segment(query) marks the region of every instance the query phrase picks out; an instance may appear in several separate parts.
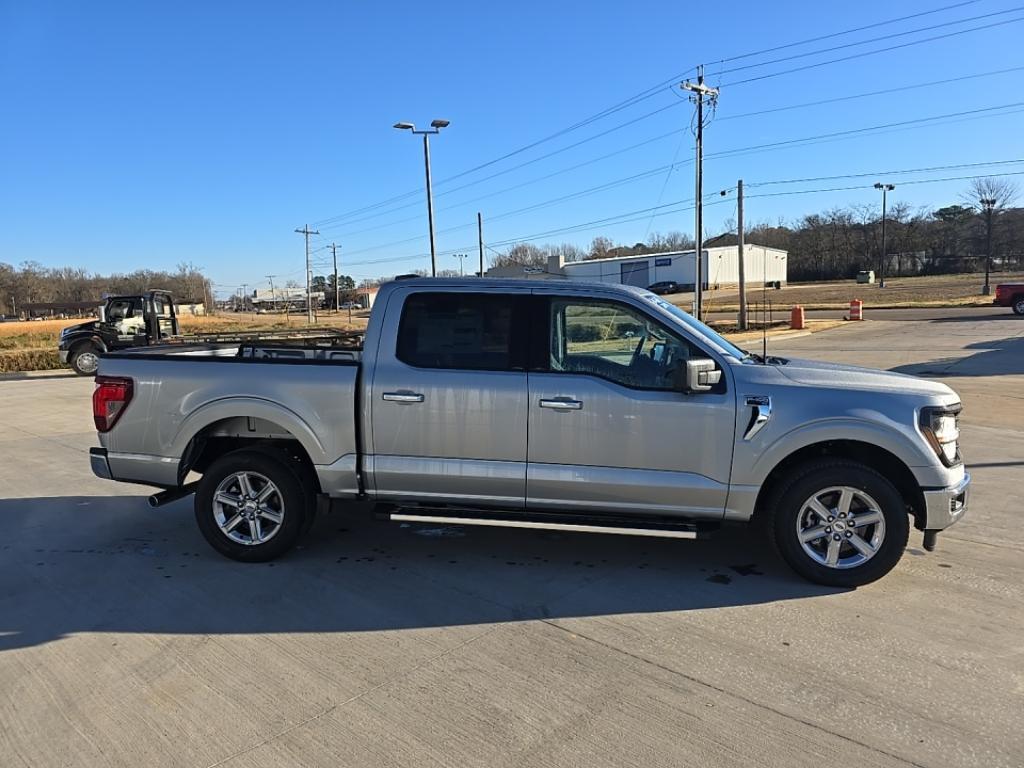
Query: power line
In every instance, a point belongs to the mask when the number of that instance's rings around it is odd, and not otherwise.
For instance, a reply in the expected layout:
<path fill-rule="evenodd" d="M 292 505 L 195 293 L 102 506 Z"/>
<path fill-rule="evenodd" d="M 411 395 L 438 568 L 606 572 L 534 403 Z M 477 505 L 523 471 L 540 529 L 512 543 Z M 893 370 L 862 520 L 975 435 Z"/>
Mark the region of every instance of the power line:
<path fill-rule="evenodd" d="M 956 170 L 975 167 L 989 167 L 999 165 L 1024 163 L 1024 159 L 1013 159 L 939 166 L 933 166 L 909 169 L 889 170 L 878 172 L 825 176 L 757 182 L 745 182 L 747 188 L 773 185 L 804 183 L 854 178 L 883 176 L 936 171 L 941 170 Z M 904 180 L 903 184 L 909 183 Z"/>
<path fill-rule="evenodd" d="M 717 120 L 729 120 L 756 116 L 772 112 L 778 112 L 853 99 L 880 95 L 957 82 L 967 79 L 995 76 L 1024 70 L 1024 66 L 1016 67 L 972 74 L 967 76 L 894 87 L 871 92 L 838 97 L 812 102 L 807 102 L 737 115 L 718 116 Z M 444 211 L 470 204 L 546 180 L 642 147 L 669 137 L 685 133 L 686 129 L 675 129 L 586 161 L 565 167 L 548 174 L 438 209 Z M 437 197 L 448 195 L 477 185 L 551 156 L 547 155 L 440 193 Z M 346 230 L 346 237 L 390 227 L 420 219 L 416 216 L 391 221 L 357 230 Z M 418 200 L 406 205 L 380 212 L 348 223 L 355 223 L 386 215 L 419 205 Z M 579 146 L 583 141 L 571 146 Z M 669 168 L 663 165 L 662 170 Z M 341 224 L 333 226 L 346 226 Z"/>
<path fill-rule="evenodd" d="M 757 51 L 721 59 L 716 63 L 723 63 L 775 52 L 811 43 L 834 38 L 891 24 L 901 22 L 967 6 L 976 4 L 982 0 L 969 0 L 961 2 L 893 19 L 866 25 L 835 33 L 831 33 L 797 42 L 785 44 Z"/>
<path fill-rule="evenodd" d="M 694 209 L 693 200 L 678 200 L 669 203 L 627 212 L 568 226 L 522 236 L 513 237 L 494 242 L 487 247 L 494 252 L 493 246 L 499 247 L 548 238 L 556 235 L 567 234 L 601 226 L 613 226 L 647 219 L 652 212 L 656 216 L 672 215 Z M 872 189 L 871 185 L 853 185 L 790 191 L 746 194 L 745 199 Z M 991 178 L 1024 175 L 1024 170 L 1003 173 L 944 177 L 933 179 L 914 180 L 901 182 L 902 185 L 935 183 L 983 178 Z M 360 266 L 389 263 L 420 258 L 422 255 L 408 255 L 376 260 L 366 260 L 359 262 L 352 262 L 350 266 Z M 705 208 L 732 201 L 726 199 L 704 201 Z M 462 246 L 449 251 L 441 252 L 441 255 L 449 255 L 465 250 L 468 246 Z M 718 193 L 706 197 L 718 197 Z"/>
<path fill-rule="evenodd" d="M 978 113 L 988 113 L 1013 107 L 1024 107 L 1024 101 L 1009 104 L 982 108 L 860 128 L 826 134 L 820 134 L 777 142 L 723 150 L 707 155 L 711 158 L 749 154 L 802 144 L 843 139 L 875 131 L 903 128 L 922 127 L 927 123 L 956 117 L 985 116 Z M 691 163 L 694 160 L 685 160 L 665 166 L 661 166 L 584 190 L 568 194 L 522 208 L 489 217 L 492 222 L 564 201 L 613 188 Z M 351 251 L 350 256 L 419 241 L 423 236 L 418 236 Z M 471 223 L 444 229 L 443 234 L 470 228 Z"/>
<path fill-rule="evenodd" d="M 720 71 L 719 76 L 745 70 L 817 55 L 882 41 L 933 30 L 1004 15 L 1024 10 L 1024 5 L 1018 7 L 1002 10 L 928 26 L 893 33 L 865 40 L 852 42 L 813 51 L 804 52 L 766 61 L 744 65 Z"/>
<path fill-rule="evenodd" d="M 790 196 L 830 192 L 872 189 L 872 185 L 862 184 L 838 187 L 818 188 L 807 190 L 796 190 L 746 195 L 746 199 L 755 198 Z M 976 179 L 977 178 L 999 178 L 1013 176 L 1024 175 L 1024 171 L 1014 171 L 1001 173 L 944 177 L 932 179 L 920 179 L 900 182 L 902 186 L 917 184 L 925 184 Z"/>
<path fill-rule="evenodd" d="M 720 87 L 727 88 L 764 80 L 859 58 L 901 49 L 982 30 L 1003 26 L 1024 20 L 1024 16 L 1016 18 L 992 23 L 909 42 L 837 58 L 780 71 L 752 77 L 724 84 Z"/>
<path fill-rule="evenodd" d="M 922 88 L 946 85 L 956 82 L 1017 72 L 1024 70 L 1023 66 L 1009 68 L 984 72 L 903 86 L 897 86 L 855 94 L 765 109 L 732 115 L 717 116 L 717 120 L 724 121 L 758 116 L 796 109 L 818 106 L 850 100 L 901 92 Z"/>
<path fill-rule="evenodd" d="M 579 129 L 636 104 L 659 93 L 667 87 L 678 82 L 694 70 L 693 66 L 687 70 L 642 91 L 569 126 L 494 159 L 484 162 L 438 182 L 438 186 L 490 166 L 566 134 Z M 720 63 L 747 58 L 871 29 L 882 27 L 975 4 L 981 0 L 968 0 L 963 2 L 942 6 L 933 9 L 805 39 L 758 51 L 749 52 L 721 59 Z M 318 226 L 335 223 L 418 195 L 421 190 L 415 190 L 314 222 Z M 822 62 L 812 66 L 822 66 L 847 59 L 837 59 L 832 62 Z M 872 54 L 864 52 L 851 58 Z M 956 34 L 975 30 L 964 30 Z M 768 75 L 774 77 L 784 73 Z M 862 44 L 872 42 L 866 39 Z M 928 41 L 916 41 L 915 44 Z"/>

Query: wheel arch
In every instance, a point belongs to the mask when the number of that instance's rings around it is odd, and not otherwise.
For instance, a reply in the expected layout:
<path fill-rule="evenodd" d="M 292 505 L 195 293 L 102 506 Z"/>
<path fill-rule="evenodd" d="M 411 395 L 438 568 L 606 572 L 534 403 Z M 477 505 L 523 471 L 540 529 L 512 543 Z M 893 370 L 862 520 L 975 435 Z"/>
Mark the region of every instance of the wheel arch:
<path fill-rule="evenodd" d="M 926 507 L 923 493 L 918 482 L 909 466 L 894 453 L 877 445 L 856 440 L 836 439 L 811 443 L 791 452 L 770 470 L 757 495 L 754 514 L 755 519 L 762 520 L 768 517 L 771 505 L 784 481 L 800 466 L 812 460 L 824 458 L 837 458 L 855 461 L 871 468 L 893 483 L 903 499 L 908 511 L 913 516 L 917 529 L 923 529 Z"/>
<path fill-rule="evenodd" d="M 324 447 L 311 428 L 296 414 L 280 406 L 254 399 L 247 402 L 235 398 L 228 403 L 210 404 L 191 415 L 182 426 L 171 447 L 172 455 L 181 456 L 178 471 L 178 480 L 181 484 L 190 471 L 201 472 L 219 456 L 236 449 L 262 447 L 279 449 L 309 469 L 312 476 L 316 477 L 315 464 L 325 462 Z"/>

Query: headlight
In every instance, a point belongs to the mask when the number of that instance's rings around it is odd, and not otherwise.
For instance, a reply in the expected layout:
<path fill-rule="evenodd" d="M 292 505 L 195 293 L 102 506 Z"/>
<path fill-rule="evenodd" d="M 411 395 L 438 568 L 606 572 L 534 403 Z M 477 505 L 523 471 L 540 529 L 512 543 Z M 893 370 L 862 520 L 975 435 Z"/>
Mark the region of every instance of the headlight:
<path fill-rule="evenodd" d="M 926 439 L 945 466 L 952 467 L 962 462 L 959 450 L 959 414 L 961 410 L 961 404 L 956 404 L 951 406 L 933 407 L 922 408 L 920 419 L 920 428 Z"/>

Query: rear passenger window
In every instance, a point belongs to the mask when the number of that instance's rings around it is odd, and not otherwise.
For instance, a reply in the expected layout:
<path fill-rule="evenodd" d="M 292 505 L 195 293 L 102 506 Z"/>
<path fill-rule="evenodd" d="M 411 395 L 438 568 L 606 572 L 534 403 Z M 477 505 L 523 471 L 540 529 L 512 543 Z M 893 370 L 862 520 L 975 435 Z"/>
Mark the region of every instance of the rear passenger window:
<path fill-rule="evenodd" d="M 511 370 L 523 367 L 513 361 L 512 338 L 514 297 L 504 295 L 445 292 L 416 294 L 407 299 L 404 305 L 398 335 L 397 358 L 406 364 L 424 368 L 483 370 Z"/>

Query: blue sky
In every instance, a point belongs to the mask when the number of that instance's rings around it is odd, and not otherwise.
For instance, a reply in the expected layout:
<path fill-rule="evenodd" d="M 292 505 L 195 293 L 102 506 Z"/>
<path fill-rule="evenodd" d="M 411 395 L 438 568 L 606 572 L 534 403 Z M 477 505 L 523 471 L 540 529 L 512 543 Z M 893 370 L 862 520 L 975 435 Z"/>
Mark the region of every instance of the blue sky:
<path fill-rule="evenodd" d="M 486 240 L 495 244 L 661 205 L 665 215 L 553 234 L 536 241 L 586 244 L 598 233 L 631 243 L 651 232 L 694 229 L 692 211 L 666 205 L 693 197 L 693 165 L 652 172 L 692 157 L 691 106 L 667 84 L 632 106 L 454 181 L 445 180 L 583 120 L 704 63 L 709 84 L 722 86 L 718 112 L 706 132 L 706 191 L 748 183 L 747 221 L 791 219 L 836 205 L 878 202 L 871 188 L 763 197 L 759 193 L 866 185 L 878 179 L 898 184 L 891 199 L 929 208 L 955 201 L 967 182 L 905 183 L 949 176 L 1024 171 L 1024 164 L 760 187 L 755 182 L 1024 159 L 1024 69 L 867 97 L 743 117 L 752 112 L 1023 67 L 1022 38 L 1024 11 L 1012 3 L 980 0 L 911 19 L 723 63 L 723 59 L 952 5 L 956 0 L 694 4 L 671 2 L 362 3 L 344 2 L 92 3 L 0 0 L 0 261 L 80 266 L 96 272 L 169 267 L 186 260 L 204 267 L 222 294 L 265 283 L 266 274 L 302 281 L 303 239 L 292 231 L 308 222 L 322 232 L 312 240 L 318 267 L 327 263 L 326 243 L 338 242 L 342 272 L 364 278 L 429 267 L 420 140 L 390 127 L 400 119 L 426 126 L 436 116 L 453 122 L 432 144 L 440 267 L 456 268 L 454 249 L 475 254 L 475 212 L 484 214 Z M 1011 104 L 1015 107 L 734 155 L 729 150 Z M 741 80 L 994 23 L 988 28 L 747 83 Z M 715 233 L 734 215 L 733 197 L 706 209 L 706 228 Z M 609 188 L 511 215 L 502 215 L 605 185 Z M 361 214 L 349 213 L 407 193 L 411 196 Z M 802 55 L 842 44 L 850 47 L 814 55 Z"/>

